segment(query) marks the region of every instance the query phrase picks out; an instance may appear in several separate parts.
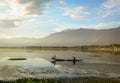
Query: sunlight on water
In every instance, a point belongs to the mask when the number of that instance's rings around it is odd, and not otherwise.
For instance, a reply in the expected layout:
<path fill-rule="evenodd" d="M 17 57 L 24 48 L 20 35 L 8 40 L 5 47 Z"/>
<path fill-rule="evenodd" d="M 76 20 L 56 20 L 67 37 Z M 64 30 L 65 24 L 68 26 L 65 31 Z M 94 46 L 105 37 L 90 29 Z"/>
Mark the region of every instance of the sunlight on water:
<path fill-rule="evenodd" d="M 120 59 L 119 61 L 120 56 L 119 55 L 115 56 L 112 55 L 107 53 L 96 53 L 100 57 L 94 56 L 91 55 L 95 53 L 92 53 L 88 52 L 72 51 L 40 51 L 28 52 L 22 51 L 18 52 L 14 51 L 10 52 L 2 52 L 1 50 L 0 55 L 0 80 L 12 80 L 20 78 L 25 78 L 23 77 L 30 78 L 28 77 L 36 78 L 40 78 L 38 79 L 49 77 L 72 77 L 89 76 L 100 76 L 115 77 L 119 77 L 120 75 Z M 56 62 L 56 64 L 52 64 L 51 59 L 51 57 L 55 54 L 57 58 L 68 59 L 72 59 L 72 56 L 74 56 L 78 59 L 82 59 L 83 60 L 75 63 L 77 64 L 73 64 L 71 61 L 67 62 L 69 61 Z"/>

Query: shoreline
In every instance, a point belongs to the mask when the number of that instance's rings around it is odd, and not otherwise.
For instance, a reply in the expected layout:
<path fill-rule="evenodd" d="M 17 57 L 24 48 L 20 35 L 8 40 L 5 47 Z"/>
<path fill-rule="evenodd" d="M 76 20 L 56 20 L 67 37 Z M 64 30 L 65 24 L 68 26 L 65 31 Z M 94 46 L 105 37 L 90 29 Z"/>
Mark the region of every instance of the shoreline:
<path fill-rule="evenodd" d="M 23 51 L 24 50 L 28 52 L 31 52 L 35 50 L 48 50 L 51 51 L 49 50 L 53 51 L 51 50 L 62 51 L 66 51 L 71 50 L 75 51 L 90 52 L 105 52 L 114 53 L 118 53 L 119 55 L 120 51 L 120 44 L 112 44 L 108 45 L 90 45 L 86 46 L 88 45 L 84 46 L 30 46 L 16 47 L 0 47 L 0 51 Z"/>

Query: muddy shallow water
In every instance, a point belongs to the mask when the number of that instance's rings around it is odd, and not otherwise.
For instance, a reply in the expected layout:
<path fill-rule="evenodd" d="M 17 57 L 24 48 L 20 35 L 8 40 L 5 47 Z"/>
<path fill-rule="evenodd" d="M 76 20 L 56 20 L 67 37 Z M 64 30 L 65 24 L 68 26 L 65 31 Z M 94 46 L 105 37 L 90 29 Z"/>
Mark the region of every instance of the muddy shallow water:
<path fill-rule="evenodd" d="M 36 50 L 32 51 L 28 51 L 22 50 L 24 51 L 0 51 L 0 80 L 12 80 L 20 78 L 24 78 L 24 77 L 28 78 L 32 77 L 33 78 L 39 78 L 58 77 L 77 77 L 90 76 L 94 76 L 99 77 L 97 76 L 114 77 L 120 77 L 120 55 L 114 55 L 107 53 L 96 52 L 96 53 L 87 52 L 73 51 L 40 51 Z M 51 57 L 55 54 L 57 58 L 64 59 L 72 59 L 72 56 L 74 56 L 78 59 L 82 59 L 83 60 L 75 63 L 77 64 L 72 64 L 74 63 L 69 61 L 57 62 L 56 63 L 56 64 L 51 63 Z M 8 60 L 12 58 L 25 58 L 25 60 Z"/>

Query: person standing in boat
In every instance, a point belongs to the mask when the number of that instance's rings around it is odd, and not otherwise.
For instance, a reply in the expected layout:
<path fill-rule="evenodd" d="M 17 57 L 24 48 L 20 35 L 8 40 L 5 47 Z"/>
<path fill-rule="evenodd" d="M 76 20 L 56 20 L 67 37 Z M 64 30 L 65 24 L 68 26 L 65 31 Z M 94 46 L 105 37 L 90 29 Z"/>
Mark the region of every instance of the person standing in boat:
<path fill-rule="evenodd" d="M 52 59 L 56 60 L 56 56 L 55 54 L 52 58 Z"/>
<path fill-rule="evenodd" d="M 73 55 L 73 63 L 75 66 L 76 60 L 76 59 Z"/>

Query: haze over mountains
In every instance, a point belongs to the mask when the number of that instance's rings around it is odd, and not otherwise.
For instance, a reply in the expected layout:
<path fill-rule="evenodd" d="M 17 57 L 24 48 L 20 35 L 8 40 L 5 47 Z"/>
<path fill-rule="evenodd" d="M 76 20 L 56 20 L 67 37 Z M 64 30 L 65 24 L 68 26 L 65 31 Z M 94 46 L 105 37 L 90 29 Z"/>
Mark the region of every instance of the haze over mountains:
<path fill-rule="evenodd" d="M 15 46 L 74 46 L 89 45 L 101 45 L 116 44 L 120 43 L 120 36 L 119 38 L 120 32 L 120 26 L 119 28 L 109 29 L 96 30 L 94 29 L 80 29 L 70 30 L 66 30 L 61 32 L 57 32 L 50 35 L 46 37 L 41 39 L 27 38 L 21 38 L 5 39 L 0 39 L 0 46 L 2 47 L 6 46 L 4 47 Z"/>

